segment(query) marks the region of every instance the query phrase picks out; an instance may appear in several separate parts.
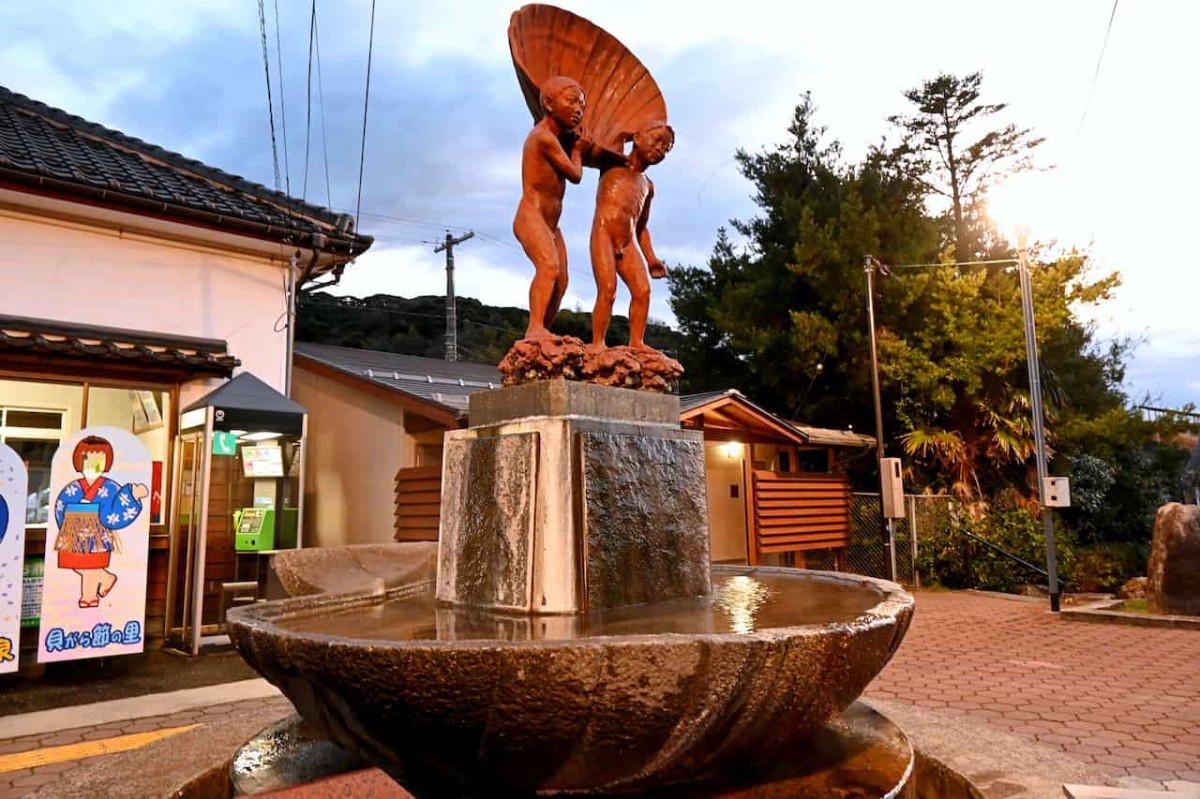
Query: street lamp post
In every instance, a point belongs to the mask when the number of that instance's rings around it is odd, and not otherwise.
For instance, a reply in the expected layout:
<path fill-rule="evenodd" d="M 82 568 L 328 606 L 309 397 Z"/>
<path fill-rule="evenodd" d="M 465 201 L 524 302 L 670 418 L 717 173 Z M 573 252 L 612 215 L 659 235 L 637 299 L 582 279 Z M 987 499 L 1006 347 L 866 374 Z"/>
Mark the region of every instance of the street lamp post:
<path fill-rule="evenodd" d="M 880 387 L 878 369 L 877 347 L 873 299 L 873 274 L 878 267 L 883 274 L 887 274 L 886 267 L 871 255 L 865 255 L 863 261 L 866 286 L 866 297 L 870 347 L 872 386 L 877 454 L 877 464 L 880 476 L 880 517 L 885 529 L 886 540 L 885 545 L 888 567 L 888 579 L 895 581 L 897 577 L 894 519 L 887 516 L 884 507 L 884 465 L 882 461 L 885 455 Z"/>
<path fill-rule="evenodd" d="M 1031 399 L 1038 484 L 1038 497 L 1043 522 L 1051 611 L 1057 613 L 1060 609 L 1060 591 L 1058 582 L 1057 563 L 1053 522 L 1050 508 L 1046 504 L 1047 467 L 1045 449 L 1044 418 L 1034 312 L 1027 246 L 1028 231 L 1023 227 L 1017 230 L 1018 248 L 1018 261 Z"/>

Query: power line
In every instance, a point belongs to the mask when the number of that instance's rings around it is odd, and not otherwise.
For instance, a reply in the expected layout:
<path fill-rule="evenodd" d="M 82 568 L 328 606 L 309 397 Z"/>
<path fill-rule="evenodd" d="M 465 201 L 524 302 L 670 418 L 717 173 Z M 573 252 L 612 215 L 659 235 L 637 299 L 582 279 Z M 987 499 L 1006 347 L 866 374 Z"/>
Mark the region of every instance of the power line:
<path fill-rule="evenodd" d="M 323 83 L 319 36 L 319 28 L 315 16 L 315 4 L 313 26 L 317 70 L 319 107 L 321 117 L 322 143 L 327 200 L 326 207 L 332 208 L 326 126 L 323 96 Z"/>
<path fill-rule="evenodd" d="M 402 223 L 434 228 L 441 230 L 452 229 L 466 229 L 443 223 L 400 216 L 388 215 L 367 211 L 369 212 L 361 212 L 361 216 Z"/>
<path fill-rule="evenodd" d="M 373 38 L 375 18 L 376 2 L 372 0 L 369 35 L 368 58 L 365 89 L 361 147 L 360 152 L 360 168 L 359 172 L 355 218 L 355 224 L 357 225 L 361 208 L 361 201 L 363 177 L 365 160 L 365 146 L 366 140 L 370 82 L 373 51 Z"/>
<path fill-rule="evenodd" d="M 282 63 L 278 0 L 274 0 L 274 10 L 277 46 L 277 59 L 279 90 L 281 109 L 281 120 L 283 139 L 284 162 L 285 166 L 284 173 L 285 191 L 290 197 L 290 166 L 288 160 L 288 139 L 287 135 Z"/>
<path fill-rule="evenodd" d="M 1077 139 L 1081 134 L 1090 106 L 1111 32 L 1119 0 L 1113 0 L 1111 12 L 1098 59 L 1082 114 L 1079 123 L 1076 134 Z"/>
<path fill-rule="evenodd" d="M 302 191 L 302 199 L 307 200 L 307 189 L 311 135 L 312 73 L 316 19 L 316 0 L 312 0 L 311 9 L 306 88 L 306 121 L 305 152 Z"/>
<path fill-rule="evenodd" d="M 272 153 L 274 172 L 274 187 L 276 191 L 280 191 L 280 173 L 273 109 L 269 71 L 269 60 L 266 30 L 264 0 L 258 0 L 257 4 L 260 24 L 260 32 L 266 81 L 270 128 Z"/>
<path fill-rule="evenodd" d="M 992 260 L 964 261 L 958 262 L 938 263 L 901 264 L 897 265 L 885 264 L 878 261 L 879 265 L 887 269 L 905 269 L 970 266 L 983 265 L 1013 265 L 1020 262 L 1016 259 L 996 259 Z"/>

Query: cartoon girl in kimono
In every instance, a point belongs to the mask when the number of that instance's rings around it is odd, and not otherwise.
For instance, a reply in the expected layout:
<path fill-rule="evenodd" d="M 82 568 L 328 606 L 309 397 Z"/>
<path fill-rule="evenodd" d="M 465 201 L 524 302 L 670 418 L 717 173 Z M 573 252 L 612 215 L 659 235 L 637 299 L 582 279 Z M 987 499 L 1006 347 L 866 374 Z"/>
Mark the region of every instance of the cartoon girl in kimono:
<path fill-rule="evenodd" d="M 98 608 L 99 599 L 108 595 L 117 581 L 117 575 L 108 570 L 113 550 L 121 551 L 117 531 L 132 524 L 143 511 L 142 500 L 150 493 L 144 484 L 123 485 L 103 475 L 112 468 L 114 456 L 111 443 L 102 437 L 88 436 L 78 443 L 73 451 L 72 464 L 81 477 L 67 484 L 59 493 L 55 505 L 55 515 L 59 530 L 55 545 L 58 556 L 58 567 L 75 571 L 81 578 L 79 608 Z"/>

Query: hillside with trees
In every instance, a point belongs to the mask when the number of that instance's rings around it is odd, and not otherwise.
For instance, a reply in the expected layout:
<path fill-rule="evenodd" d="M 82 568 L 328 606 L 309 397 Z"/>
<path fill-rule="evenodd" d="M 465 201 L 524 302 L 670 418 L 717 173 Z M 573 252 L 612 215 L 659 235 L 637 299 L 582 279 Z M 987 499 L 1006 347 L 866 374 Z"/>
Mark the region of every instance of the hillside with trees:
<path fill-rule="evenodd" d="M 302 296 L 297 313 L 297 339 L 303 341 L 443 359 L 445 352 L 445 296 L 422 296 L 411 298 L 379 294 L 364 298 L 344 297 L 316 293 Z M 490 306 L 472 298 L 458 297 L 456 302 L 459 359 L 467 361 L 490 364 L 498 363 L 514 342 L 523 336 L 528 320 L 528 309 Z M 561 309 L 555 320 L 552 332 L 591 341 L 591 313 Z M 678 353 L 680 337 L 676 331 L 660 323 L 650 322 L 646 335 L 647 343 L 671 354 Z M 607 333 L 610 342 L 627 341 L 629 333 L 628 317 L 614 316 Z"/>

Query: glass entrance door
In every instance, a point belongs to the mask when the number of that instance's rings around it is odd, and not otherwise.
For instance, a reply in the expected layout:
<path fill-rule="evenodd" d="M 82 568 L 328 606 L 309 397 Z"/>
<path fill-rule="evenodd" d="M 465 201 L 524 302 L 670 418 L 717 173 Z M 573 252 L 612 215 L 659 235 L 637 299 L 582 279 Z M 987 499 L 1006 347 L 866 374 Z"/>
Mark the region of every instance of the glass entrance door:
<path fill-rule="evenodd" d="M 203 514 L 202 498 L 204 454 L 202 431 L 182 435 L 176 458 L 173 510 L 170 526 L 170 547 L 166 611 L 166 637 L 168 646 L 192 653 L 198 643 L 199 630 L 195 629 L 192 604 L 196 564 Z"/>

